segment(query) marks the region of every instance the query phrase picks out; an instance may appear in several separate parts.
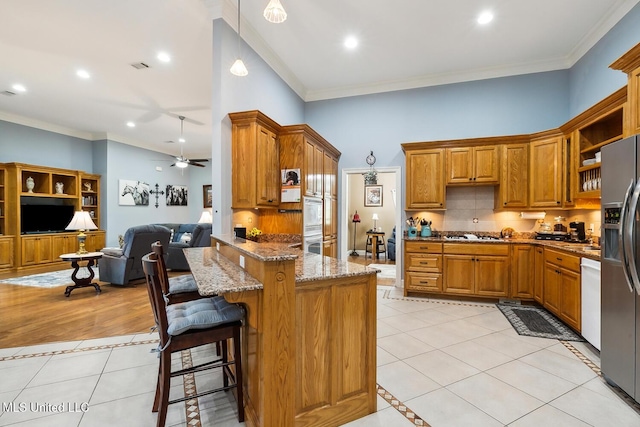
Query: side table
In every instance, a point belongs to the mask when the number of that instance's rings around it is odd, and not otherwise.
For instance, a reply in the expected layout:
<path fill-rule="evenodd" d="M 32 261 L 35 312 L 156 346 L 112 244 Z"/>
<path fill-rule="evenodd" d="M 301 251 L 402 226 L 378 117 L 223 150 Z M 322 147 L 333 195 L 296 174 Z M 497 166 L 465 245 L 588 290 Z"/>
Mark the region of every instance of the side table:
<path fill-rule="evenodd" d="M 70 261 L 74 270 L 71 278 L 76 285 L 68 286 L 65 291 L 65 296 L 69 297 L 73 289 L 93 286 L 97 293 L 101 293 L 100 286 L 96 283 L 92 283 L 95 274 L 92 268 L 95 264 L 95 261 L 103 256 L 103 252 L 88 252 L 90 253 L 83 254 L 69 253 L 60 255 L 60 258 L 65 261 Z M 80 267 L 79 262 L 81 261 L 87 261 L 86 267 L 89 272 L 89 276 L 80 278 L 76 277 Z"/>

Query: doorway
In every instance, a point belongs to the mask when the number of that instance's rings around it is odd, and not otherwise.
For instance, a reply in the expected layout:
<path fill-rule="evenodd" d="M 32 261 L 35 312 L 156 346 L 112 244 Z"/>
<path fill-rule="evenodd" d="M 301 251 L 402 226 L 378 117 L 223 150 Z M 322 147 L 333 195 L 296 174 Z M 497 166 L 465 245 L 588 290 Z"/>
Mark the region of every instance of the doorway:
<path fill-rule="evenodd" d="M 344 197 L 340 215 L 341 234 L 340 252 L 342 260 L 366 265 L 380 263 L 385 264 L 388 255 L 382 256 L 377 260 L 369 258 L 371 254 L 366 254 L 366 231 L 373 228 L 374 224 L 384 232 L 385 244 L 388 248 L 388 239 L 391 235 L 394 227 L 397 231 L 395 254 L 395 285 L 401 288 L 402 264 L 402 203 L 403 197 L 400 167 L 384 167 L 375 169 L 378 175 L 378 182 L 375 187 L 365 187 L 363 174 L 370 170 L 366 168 L 342 169 L 342 186 L 341 190 Z M 365 191 L 380 197 L 379 202 L 375 197 L 365 200 Z M 360 222 L 354 224 L 352 220 L 356 209 L 360 218 Z M 358 253 L 358 257 L 350 255 L 354 250 Z M 378 219 L 374 220 L 375 213 Z"/>

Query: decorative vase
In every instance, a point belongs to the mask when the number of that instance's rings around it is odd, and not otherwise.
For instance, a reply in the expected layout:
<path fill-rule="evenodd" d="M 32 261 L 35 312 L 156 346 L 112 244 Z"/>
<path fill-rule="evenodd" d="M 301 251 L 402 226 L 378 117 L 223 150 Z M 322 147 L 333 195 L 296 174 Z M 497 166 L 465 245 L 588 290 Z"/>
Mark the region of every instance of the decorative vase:
<path fill-rule="evenodd" d="M 62 182 L 56 182 L 55 186 L 55 190 L 56 194 L 64 194 L 64 183 Z"/>
<path fill-rule="evenodd" d="M 421 227 L 421 234 L 420 232 L 421 237 L 431 237 L 432 234 L 430 226 L 426 225 L 425 225 Z"/>
<path fill-rule="evenodd" d="M 33 193 L 33 190 L 35 186 L 35 182 L 33 178 L 32 177 L 28 177 L 26 180 L 26 184 L 27 192 L 29 193 Z"/>

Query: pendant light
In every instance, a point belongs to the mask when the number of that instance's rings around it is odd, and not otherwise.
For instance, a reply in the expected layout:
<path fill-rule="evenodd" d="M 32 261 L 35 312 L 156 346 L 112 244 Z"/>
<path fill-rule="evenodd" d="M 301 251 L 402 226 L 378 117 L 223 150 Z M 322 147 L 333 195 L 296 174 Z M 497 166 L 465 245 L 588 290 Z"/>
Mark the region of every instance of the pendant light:
<path fill-rule="evenodd" d="M 266 20 L 272 23 L 280 23 L 284 22 L 287 18 L 287 14 L 280 2 L 280 0 L 270 0 L 270 1 L 265 9 L 263 14 Z"/>
<path fill-rule="evenodd" d="M 238 43 L 238 57 L 231 67 L 230 72 L 234 75 L 242 77 L 248 75 L 248 71 L 241 58 L 240 57 L 241 38 L 240 35 L 240 0 L 238 0 L 238 23 L 237 27 Z"/>

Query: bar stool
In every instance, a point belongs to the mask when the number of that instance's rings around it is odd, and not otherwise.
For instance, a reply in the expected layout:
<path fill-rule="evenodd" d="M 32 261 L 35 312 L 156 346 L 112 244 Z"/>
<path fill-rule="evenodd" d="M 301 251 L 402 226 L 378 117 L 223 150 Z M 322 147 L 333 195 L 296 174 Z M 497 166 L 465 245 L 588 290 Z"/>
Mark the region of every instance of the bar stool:
<path fill-rule="evenodd" d="M 158 348 L 160 359 L 156 391 L 152 411 L 158 412 L 157 427 L 165 427 L 168 405 L 235 388 L 237 397 L 238 422 L 244 422 L 244 408 L 240 332 L 244 311 L 239 306 L 226 302 L 223 297 L 204 298 L 170 305 L 166 303 L 160 282 L 162 273 L 155 253 L 149 253 L 142 258 L 142 264 L 155 318 L 158 325 L 160 340 Z M 220 387 L 169 401 L 170 378 L 214 368 L 222 368 L 223 383 Z M 205 345 L 221 343 L 222 351 L 219 358 L 199 365 L 171 372 L 171 357 L 172 353 Z M 229 360 L 227 344 L 229 339 L 233 339 L 233 360 Z"/>

